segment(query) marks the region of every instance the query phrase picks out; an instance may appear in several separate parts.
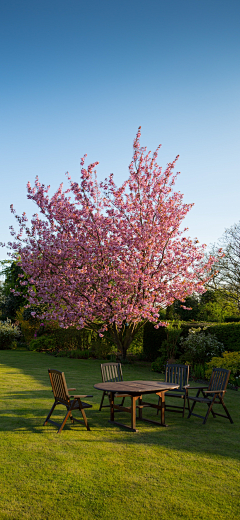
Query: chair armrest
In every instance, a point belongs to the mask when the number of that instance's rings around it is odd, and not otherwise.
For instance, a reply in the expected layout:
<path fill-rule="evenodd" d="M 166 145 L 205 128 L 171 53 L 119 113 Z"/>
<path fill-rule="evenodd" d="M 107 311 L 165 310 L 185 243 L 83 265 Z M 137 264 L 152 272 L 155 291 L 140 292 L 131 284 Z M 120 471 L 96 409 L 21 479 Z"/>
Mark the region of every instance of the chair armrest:
<path fill-rule="evenodd" d="M 75 391 L 77 389 L 75 388 L 68 388 L 68 391 Z"/>
<path fill-rule="evenodd" d="M 226 391 L 227 390 L 211 390 L 203 392 L 206 394 L 209 393 L 211 394 L 212 393 L 222 393 Z"/>
<path fill-rule="evenodd" d="M 190 387 L 189 383 L 188 385 L 185 385 L 181 388 L 185 389 L 189 389 Z"/>
<path fill-rule="evenodd" d="M 70 397 L 77 398 L 84 398 L 93 397 L 93 395 L 70 395 Z"/>
<path fill-rule="evenodd" d="M 192 389 L 201 389 L 199 390 L 204 389 L 208 388 L 208 386 L 203 386 L 195 387 L 189 386 L 190 391 Z"/>

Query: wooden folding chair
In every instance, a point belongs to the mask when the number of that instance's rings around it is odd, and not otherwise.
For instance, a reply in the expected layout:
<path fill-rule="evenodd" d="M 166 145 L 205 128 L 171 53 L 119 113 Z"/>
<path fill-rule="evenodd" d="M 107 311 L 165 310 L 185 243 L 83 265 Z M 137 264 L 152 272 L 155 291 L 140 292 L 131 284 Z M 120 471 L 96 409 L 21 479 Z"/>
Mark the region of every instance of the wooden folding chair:
<path fill-rule="evenodd" d="M 193 415 L 197 417 L 203 418 L 203 424 L 205 424 L 210 413 L 212 413 L 213 417 L 220 416 L 226 418 L 228 418 L 231 423 L 234 423 L 230 415 L 224 402 L 223 398 L 226 392 L 228 382 L 231 371 L 226 369 L 218 368 L 214 368 L 212 372 L 210 381 L 208 386 L 202 387 L 190 387 L 198 390 L 196 397 L 188 396 L 188 401 L 193 401 L 192 407 L 189 406 L 189 412 L 188 419 Z M 209 407 L 205 416 L 203 416 L 193 413 L 193 410 L 196 404 L 197 403 L 204 403 Z M 213 405 L 215 406 L 217 404 L 221 404 L 227 414 L 225 415 L 213 411 Z M 202 393 L 203 397 L 199 397 L 200 393 Z"/>
<path fill-rule="evenodd" d="M 175 364 L 167 364 L 165 370 L 165 382 L 179 385 L 179 388 L 173 391 L 170 391 L 166 393 L 165 409 L 174 412 L 181 413 L 184 418 L 184 416 L 188 394 L 188 389 L 190 385 L 188 384 L 189 376 L 189 365 Z M 181 406 L 168 404 L 167 401 L 169 397 L 178 398 L 183 399 L 183 405 Z M 159 411 L 158 409 L 157 413 L 158 415 Z M 160 403 L 160 397 L 159 400 Z"/>
<path fill-rule="evenodd" d="M 44 423 L 45 426 L 49 422 L 59 427 L 58 432 L 59 434 L 64 427 L 69 417 L 73 425 L 75 421 L 82 424 L 85 424 L 87 430 L 90 430 L 84 409 L 87 408 L 92 408 L 92 405 L 86 403 L 80 400 L 83 398 L 94 397 L 91 395 L 69 395 L 69 391 L 73 391 L 77 389 L 73 388 L 67 388 L 66 382 L 65 378 L 64 373 L 57 370 L 53 370 L 49 369 L 48 371 L 53 392 L 55 400 L 53 405 Z M 49 419 L 57 405 L 64 405 L 67 409 L 67 413 L 61 425 Z M 73 418 L 72 411 L 79 410 L 83 417 L 83 421 Z M 73 399 L 69 398 L 73 397 Z"/>
<path fill-rule="evenodd" d="M 100 365 L 101 368 L 102 382 L 118 382 L 123 381 L 122 368 L 120 363 L 108 362 L 110 363 L 105 363 Z M 110 392 L 108 392 L 104 391 L 102 397 L 99 409 L 100 412 L 103 407 L 110 407 Z M 122 398 L 122 401 L 120 406 L 123 406 L 124 401 L 128 394 L 121 394 L 115 393 L 114 397 L 117 398 Z M 109 400 L 109 404 L 107 405 L 103 405 L 104 397 L 107 396 Z"/>

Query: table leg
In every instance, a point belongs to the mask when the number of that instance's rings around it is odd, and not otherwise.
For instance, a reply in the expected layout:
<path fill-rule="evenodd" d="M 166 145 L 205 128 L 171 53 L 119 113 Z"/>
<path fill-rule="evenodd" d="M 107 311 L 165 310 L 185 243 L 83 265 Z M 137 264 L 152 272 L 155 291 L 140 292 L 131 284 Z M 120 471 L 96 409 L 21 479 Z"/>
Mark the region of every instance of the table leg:
<path fill-rule="evenodd" d="M 157 392 L 156 394 L 159 398 L 159 405 L 157 404 L 150 403 L 143 400 L 141 403 L 144 406 L 142 407 L 146 406 L 152 408 L 154 408 L 161 412 L 161 422 L 155 421 L 145 418 L 141 417 L 141 420 L 144 421 L 160 426 L 164 426 L 165 427 L 167 426 L 165 422 L 165 391 L 161 391 L 163 392 Z M 139 414 L 139 418 L 140 420 L 140 416 Z"/>
<path fill-rule="evenodd" d="M 161 392 L 161 397 L 160 395 L 161 403 L 161 424 L 164 425 L 165 425 L 165 392 Z"/>
<path fill-rule="evenodd" d="M 139 431 L 136 428 L 136 401 L 138 400 L 139 396 L 132 396 L 131 399 L 131 407 L 123 407 L 116 405 L 114 405 L 114 393 L 110 391 L 110 420 L 109 422 L 118 426 L 126 428 L 126 429 L 135 432 Z M 122 423 L 118 422 L 114 420 L 114 412 L 115 408 L 113 407 L 117 407 L 117 411 L 125 411 L 131 414 L 131 426 L 128 426 Z"/>
<path fill-rule="evenodd" d="M 136 430 L 136 402 L 138 398 L 139 397 L 133 396 L 131 396 L 131 428 L 134 430 Z"/>

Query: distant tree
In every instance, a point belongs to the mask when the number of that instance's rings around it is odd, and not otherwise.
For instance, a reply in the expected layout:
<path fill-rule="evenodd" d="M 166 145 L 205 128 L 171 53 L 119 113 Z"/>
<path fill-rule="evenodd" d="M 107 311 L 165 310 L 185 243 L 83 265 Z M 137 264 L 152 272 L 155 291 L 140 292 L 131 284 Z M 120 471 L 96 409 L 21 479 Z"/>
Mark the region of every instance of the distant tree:
<path fill-rule="evenodd" d="M 237 309 L 236 304 L 225 297 L 225 293 L 220 289 L 212 290 L 214 289 L 210 289 L 201 295 L 197 294 L 194 294 L 186 298 L 184 304 L 179 300 L 175 300 L 173 304 L 166 309 L 166 319 L 172 320 L 193 321 L 221 322 L 226 321 L 237 321 L 238 312 Z"/>
<path fill-rule="evenodd" d="M 227 229 L 226 230 L 218 244 L 214 246 L 211 255 L 218 250 L 220 245 L 225 256 L 218 259 L 212 268 L 215 270 L 215 274 L 211 280 L 208 287 L 221 290 L 226 300 L 235 304 L 239 314 L 240 314 L 240 222 Z"/>
<path fill-rule="evenodd" d="M 204 262 L 204 246 L 199 246 L 198 241 L 186 238 L 179 228 L 192 205 L 183 203 L 183 195 L 172 190 L 177 176 L 173 176 L 174 160 L 163 172 L 156 162 L 158 150 L 150 157 L 150 152 L 146 155 L 146 148 L 140 148 L 140 128 L 134 143 L 133 159 L 129 167 L 130 175 L 120 188 L 116 187 L 112 175 L 99 185 L 93 171 L 97 163 L 84 167 L 85 156 L 81 162 L 81 183 L 70 182 L 70 188 L 63 193 L 61 185 L 51 199 L 48 195 L 49 187 L 40 184 L 37 178 L 33 189 L 28 182 L 28 198 L 35 202 L 43 216 L 34 215 L 28 228 L 26 214 L 16 217 L 20 225 L 19 233 L 12 231 L 15 241 L 9 245 L 20 258 L 18 264 L 28 276 L 27 282 L 20 273 L 21 284 L 27 287 L 29 305 L 43 303 L 48 305 L 41 318 L 57 320 L 64 328 L 73 325 L 79 328 L 88 327 L 99 332 L 100 338 L 106 330 L 125 358 L 128 348 L 141 327 L 149 320 L 158 327 L 162 324 L 159 315 L 160 308 L 165 308 L 176 299 L 183 301 L 193 293 L 203 293 L 214 260 L 212 256 Z"/>
<path fill-rule="evenodd" d="M 185 298 L 184 304 L 181 300 L 175 300 L 171 306 L 167 308 L 166 315 L 166 319 L 172 320 L 179 319 L 185 321 L 193 320 L 198 321 L 198 315 L 200 302 L 200 298 L 199 294 L 194 294 Z"/>
<path fill-rule="evenodd" d="M 0 289 L 1 295 L 0 301 L 1 313 L 1 319 L 5 321 L 8 317 L 11 321 L 16 319 L 16 313 L 18 309 L 26 304 L 26 298 L 27 288 L 21 285 L 19 275 L 23 276 L 23 271 L 16 261 L 5 260 L 0 262 L 1 268 L 1 274 L 3 278 Z M 17 296 L 11 291 L 17 290 L 19 294 Z"/>

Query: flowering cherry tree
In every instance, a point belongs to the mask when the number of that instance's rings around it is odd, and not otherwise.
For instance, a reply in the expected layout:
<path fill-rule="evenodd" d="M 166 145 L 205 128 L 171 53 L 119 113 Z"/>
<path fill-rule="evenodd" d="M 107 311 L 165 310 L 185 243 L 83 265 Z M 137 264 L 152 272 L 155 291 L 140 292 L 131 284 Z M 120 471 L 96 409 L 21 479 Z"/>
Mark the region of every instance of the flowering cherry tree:
<path fill-rule="evenodd" d="M 204 262 L 204 245 L 199 246 L 197 241 L 184 236 L 186 229 L 180 232 L 180 225 L 193 204 L 183 203 L 183 194 L 172 191 L 178 174 L 172 175 L 177 158 L 163 170 L 156 162 L 160 146 L 152 156 L 140 147 L 140 127 L 133 145 L 134 153 L 129 169 L 129 177 L 119 189 L 115 185 L 112 174 L 104 182 L 98 183 L 95 168 L 98 163 L 90 164 L 86 169 L 84 165 L 86 156 L 81 159 L 81 175 L 80 184 L 73 182 L 68 174 L 69 188 L 64 192 L 62 183 L 51 199 L 48 194 L 50 186 L 45 187 L 36 177 L 34 188 L 28 183 L 28 197 L 37 204 L 40 214 L 34 214 L 29 226 L 25 212 L 21 217 L 16 216 L 20 227 L 19 232 L 11 231 L 15 241 L 9 244 L 14 256 L 20 258 L 19 263 L 26 274 L 27 279 L 22 275 L 22 284 L 28 287 L 27 299 L 29 305 L 45 303 L 44 311 L 38 317 L 57 320 L 62 327 L 75 326 L 79 328 L 87 327 L 96 330 L 102 338 L 106 330 L 125 358 L 127 350 L 140 327 L 149 320 L 157 327 L 164 324 L 159 320 L 159 311 L 177 299 L 183 301 L 194 292 L 202 294 L 214 260 L 211 256 Z"/>

